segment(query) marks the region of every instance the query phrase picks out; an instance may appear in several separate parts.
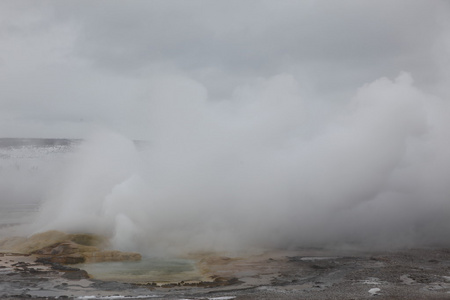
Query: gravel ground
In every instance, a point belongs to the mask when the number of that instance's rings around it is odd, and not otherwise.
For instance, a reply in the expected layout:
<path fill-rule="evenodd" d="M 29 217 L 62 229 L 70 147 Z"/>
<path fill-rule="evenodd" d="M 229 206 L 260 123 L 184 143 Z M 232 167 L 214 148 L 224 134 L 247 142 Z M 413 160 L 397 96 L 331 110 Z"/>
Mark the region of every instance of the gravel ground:
<path fill-rule="evenodd" d="M 165 285 L 150 283 L 142 285 L 114 282 L 105 282 L 87 278 L 79 271 L 36 263 L 34 257 L 8 254 L 0 254 L 0 298 L 5 299 L 64 299 L 116 299 L 120 298 L 133 299 L 209 299 L 214 300 L 243 299 L 450 299 L 450 249 L 410 249 L 402 251 L 369 253 L 343 253 L 307 250 L 289 251 L 273 251 L 262 254 L 237 257 L 232 257 L 209 255 L 198 259 L 198 267 L 206 274 L 212 277 L 211 281 L 192 284 L 181 282 Z"/>

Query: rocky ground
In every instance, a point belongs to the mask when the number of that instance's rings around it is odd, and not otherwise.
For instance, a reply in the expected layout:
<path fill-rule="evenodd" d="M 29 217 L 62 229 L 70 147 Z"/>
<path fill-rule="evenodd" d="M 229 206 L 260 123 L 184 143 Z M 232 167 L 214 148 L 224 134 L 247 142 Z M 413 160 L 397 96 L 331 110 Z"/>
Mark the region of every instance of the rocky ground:
<path fill-rule="evenodd" d="M 48 298 L 101 299 L 145 299 L 210 299 L 217 300 L 236 299 L 240 300 L 249 299 L 450 299 L 450 249 L 411 249 L 402 251 L 367 253 L 346 253 L 303 249 L 296 251 L 272 251 L 261 254 L 236 257 L 219 256 L 212 254 L 197 255 L 198 267 L 210 280 L 195 283 L 189 282 L 136 284 L 98 281 L 90 278 L 84 271 L 40 259 L 36 263 L 36 255 L 0 254 L 0 295 L 2 299 Z"/>

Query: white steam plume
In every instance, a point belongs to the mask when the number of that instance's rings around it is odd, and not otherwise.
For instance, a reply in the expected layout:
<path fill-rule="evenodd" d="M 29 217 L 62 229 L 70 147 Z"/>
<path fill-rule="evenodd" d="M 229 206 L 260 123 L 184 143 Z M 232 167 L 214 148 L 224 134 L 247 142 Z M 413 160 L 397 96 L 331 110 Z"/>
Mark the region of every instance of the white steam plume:
<path fill-rule="evenodd" d="M 394 81 L 383 78 L 359 88 L 353 99 L 331 117 L 316 119 L 320 114 L 301 94 L 301 88 L 292 76 L 284 74 L 237 89 L 229 101 L 211 102 L 201 86 L 187 79 L 173 87 L 174 80 L 167 78 L 156 84 L 148 110 L 142 110 L 149 120 L 148 124 L 149 145 L 143 149 L 135 149 L 131 141 L 116 134 L 105 132 L 96 134 L 83 145 L 67 175 L 65 184 L 55 191 L 45 206 L 39 224 L 40 230 L 55 228 L 71 231 L 89 231 L 110 235 L 116 248 L 147 253 L 178 252 L 196 250 L 225 250 L 255 247 L 338 246 L 347 244 L 375 247 L 394 247 L 449 244 L 450 224 L 450 139 L 450 108 L 448 102 L 417 89 L 410 75 L 402 72 Z"/>

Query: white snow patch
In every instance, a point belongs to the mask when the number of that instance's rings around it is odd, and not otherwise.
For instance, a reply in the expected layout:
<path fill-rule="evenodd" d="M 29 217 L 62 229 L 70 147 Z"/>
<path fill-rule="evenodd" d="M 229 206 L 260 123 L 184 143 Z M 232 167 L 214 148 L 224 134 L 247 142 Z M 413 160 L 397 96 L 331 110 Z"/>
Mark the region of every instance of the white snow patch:
<path fill-rule="evenodd" d="M 361 283 L 364 284 L 378 285 L 382 283 L 379 278 L 374 277 L 370 277 L 365 280 L 362 280 Z"/>
<path fill-rule="evenodd" d="M 368 292 L 373 295 L 379 294 L 378 293 L 382 290 L 379 288 L 373 288 L 368 291 Z"/>
<path fill-rule="evenodd" d="M 99 300 L 108 299 L 143 299 L 159 297 L 155 295 L 148 295 L 130 296 L 117 295 L 107 296 L 100 296 L 88 295 L 86 296 L 82 296 L 75 298 L 78 299 L 82 300 L 89 299 L 101 299 Z"/>
<path fill-rule="evenodd" d="M 403 283 L 409 285 L 416 283 L 416 281 L 414 279 L 410 278 L 408 274 L 406 274 L 401 276 L 400 277 L 400 281 L 401 279 Z"/>
<path fill-rule="evenodd" d="M 340 257 L 303 257 L 299 259 L 303 261 L 307 261 L 324 260 L 337 259 Z"/>

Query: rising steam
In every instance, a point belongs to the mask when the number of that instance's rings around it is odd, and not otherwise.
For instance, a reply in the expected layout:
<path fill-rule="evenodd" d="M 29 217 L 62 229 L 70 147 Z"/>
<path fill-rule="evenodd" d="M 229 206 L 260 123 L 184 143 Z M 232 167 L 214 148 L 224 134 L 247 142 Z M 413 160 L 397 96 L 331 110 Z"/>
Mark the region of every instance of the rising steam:
<path fill-rule="evenodd" d="M 146 253 L 177 252 L 197 250 L 228 250 L 252 247 L 342 246 L 394 247 L 449 244 L 450 230 L 450 124 L 448 103 L 415 87 L 410 74 L 402 73 L 393 81 L 383 78 L 361 87 L 350 101 L 339 108 L 323 113 L 324 109 L 315 107 L 302 93 L 301 87 L 291 75 L 280 75 L 237 89 L 229 101 L 209 102 L 206 91 L 198 84 L 188 81 L 174 87 L 168 82 L 155 85 L 154 96 L 140 111 L 146 119 L 147 145 L 138 147 L 130 140 L 118 134 L 104 131 L 95 134 L 83 144 L 64 176 L 63 184 L 53 190 L 35 226 L 40 230 L 57 229 L 72 232 L 95 232 L 110 236 L 116 248 Z M 179 87 L 183 92 L 174 92 Z"/>

